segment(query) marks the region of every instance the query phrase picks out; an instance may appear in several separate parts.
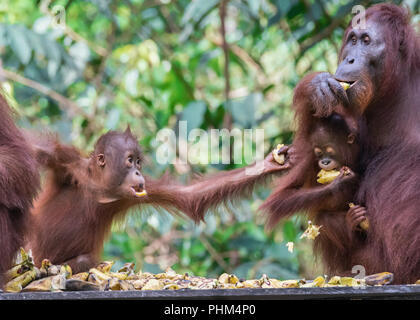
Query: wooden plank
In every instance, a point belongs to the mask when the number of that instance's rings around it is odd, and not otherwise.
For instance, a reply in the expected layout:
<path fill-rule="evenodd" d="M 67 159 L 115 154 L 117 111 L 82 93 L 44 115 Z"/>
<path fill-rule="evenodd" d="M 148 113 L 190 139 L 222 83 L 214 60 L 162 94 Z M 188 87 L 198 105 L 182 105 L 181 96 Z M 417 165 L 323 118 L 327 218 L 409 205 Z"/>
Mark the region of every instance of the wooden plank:
<path fill-rule="evenodd" d="M 96 291 L 38 292 L 16 293 L 0 293 L 0 300 L 109 300 L 170 299 L 178 299 L 183 300 L 198 299 L 202 300 L 213 299 L 220 299 L 224 300 L 235 299 L 248 299 L 257 300 L 280 299 L 284 300 L 309 299 L 416 299 L 420 300 L 420 285 L 391 285 L 387 286 L 383 286 L 359 288 L 347 287 L 309 288 L 265 289 L 235 289 L 193 290 L 189 289 L 175 290 L 137 291 Z"/>

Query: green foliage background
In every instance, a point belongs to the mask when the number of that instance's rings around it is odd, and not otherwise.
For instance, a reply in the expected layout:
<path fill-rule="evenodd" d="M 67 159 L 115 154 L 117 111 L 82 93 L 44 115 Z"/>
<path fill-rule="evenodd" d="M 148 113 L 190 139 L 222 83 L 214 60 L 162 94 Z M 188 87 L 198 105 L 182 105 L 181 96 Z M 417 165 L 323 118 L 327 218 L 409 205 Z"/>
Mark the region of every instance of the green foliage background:
<path fill-rule="evenodd" d="M 357 4 L 368 6 L 377 1 L 305 0 L 128 0 L 58 0 L 54 1 L 0 0 L 0 79 L 3 89 L 17 113 L 17 122 L 21 127 L 58 132 L 62 140 L 89 152 L 97 138 L 107 130 L 124 129 L 128 124 L 137 135 L 146 155 L 145 172 L 157 177 L 167 170 L 174 172 L 185 182 L 194 174 L 231 169 L 236 165 L 160 165 L 154 160 L 157 146 L 156 133 L 163 128 L 176 129 L 179 120 L 188 120 L 190 128 L 214 129 L 229 128 L 261 128 L 265 130 L 265 150 L 266 154 L 277 142 L 291 143 L 293 131 L 292 113 L 290 108 L 293 89 L 301 77 L 309 71 L 335 71 L 342 32 L 350 20 L 352 7 Z M 280 225 L 272 232 L 266 232 L 256 209 L 269 193 L 269 188 L 259 188 L 252 199 L 247 199 L 223 212 L 208 215 L 206 223 L 195 226 L 190 222 L 161 213 L 145 212 L 132 214 L 123 226 L 117 226 L 105 246 L 103 258 L 116 260 L 118 266 L 127 261 L 135 261 L 138 269 L 155 272 L 172 265 L 177 272 L 191 272 L 197 275 L 214 276 L 224 272 L 234 272 L 240 277 L 258 277 L 263 273 L 279 278 L 312 277 L 322 272 L 321 266 L 314 263 L 310 242 L 298 240 L 307 223 L 304 218 L 295 217 Z M 413 11 L 412 23 L 419 24 L 419 0 L 393 1 L 404 4 Z M 295 241 L 295 253 L 288 252 L 285 243 Z M 224 21 L 225 38 L 220 30 Z"/>

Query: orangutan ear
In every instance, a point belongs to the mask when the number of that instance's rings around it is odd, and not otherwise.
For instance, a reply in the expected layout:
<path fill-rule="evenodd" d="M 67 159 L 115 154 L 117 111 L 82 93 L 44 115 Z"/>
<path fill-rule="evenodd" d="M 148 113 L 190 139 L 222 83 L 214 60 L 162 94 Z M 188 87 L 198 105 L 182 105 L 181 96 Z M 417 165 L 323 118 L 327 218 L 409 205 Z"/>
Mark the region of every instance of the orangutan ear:
<path fill-rule="evenodd" d="M 101 154 L 97 155 L 97 162 L 98 166 L 103 167 L 104 167 L 106 163 L 104 154 Z"/>
<path fill-rule="evenodd" d="M 351 133 L 350 133 L 347 138 L 347 142 L 348 144 L 352 144 L 354 143 L 356 138 L 355 134 Z"/>

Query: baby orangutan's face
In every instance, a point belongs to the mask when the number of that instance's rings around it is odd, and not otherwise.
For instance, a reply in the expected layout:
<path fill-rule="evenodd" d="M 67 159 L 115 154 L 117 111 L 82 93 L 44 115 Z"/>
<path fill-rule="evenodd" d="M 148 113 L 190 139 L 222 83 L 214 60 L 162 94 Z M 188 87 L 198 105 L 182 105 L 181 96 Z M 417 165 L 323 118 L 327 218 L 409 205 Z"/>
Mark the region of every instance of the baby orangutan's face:
<path fill-rule="evenodd" d="M 336 149 L 332 146 L 315 146 L 314 148 L 314 152 L 316 157 L 318 161 L 318 166 L 322 169 L 328 171 L 341 168 L 342 164 L 340 160 L 337 155 Z"/>

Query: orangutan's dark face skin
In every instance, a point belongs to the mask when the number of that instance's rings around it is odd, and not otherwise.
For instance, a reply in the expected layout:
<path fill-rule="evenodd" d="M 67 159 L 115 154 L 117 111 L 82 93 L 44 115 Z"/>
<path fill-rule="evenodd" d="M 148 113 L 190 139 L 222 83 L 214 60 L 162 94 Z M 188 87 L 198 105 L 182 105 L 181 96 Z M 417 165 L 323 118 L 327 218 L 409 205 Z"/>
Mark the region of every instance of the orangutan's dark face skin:
<path fill-rule="evenodd" d="M 369 75 L 370 81 L 375 87 L 379 84 L 381 75 L 384 68 L 385 40 L 380 25 L 373 21 L 366 22 L 366 29 L 350 29 L 344 40 L 344 45 L 342 50 L 338 67 L 335 74 L 336 80 L 349 83 L 352 86 L 347 90 L 351 91 L 353 86 L 357 87 L 360 80 L 362 75 Z"/>

